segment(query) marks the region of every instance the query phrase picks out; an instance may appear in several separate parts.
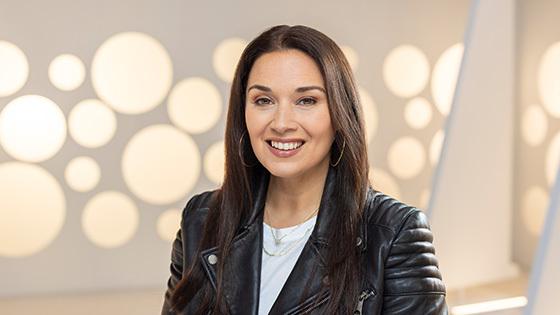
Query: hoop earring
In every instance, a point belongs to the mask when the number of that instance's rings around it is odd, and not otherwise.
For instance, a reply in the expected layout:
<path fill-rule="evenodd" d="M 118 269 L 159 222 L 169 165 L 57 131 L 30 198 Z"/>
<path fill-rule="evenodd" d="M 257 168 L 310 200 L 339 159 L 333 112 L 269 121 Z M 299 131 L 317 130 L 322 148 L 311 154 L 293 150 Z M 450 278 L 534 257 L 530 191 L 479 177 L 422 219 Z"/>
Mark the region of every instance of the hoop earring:
<path fill-rule="evenodd" d="M 343 155 L 345 146 L 345 139 L 343 139 L 344 143 L 343 141 L 343 145 L 340 156 L 339 157 L 337 160 L 337 161 L 334 165 L 329 163 L 330 165 L 334 167 L 338 165 Z"/>
<path fill-rule="evenodd" d="M 238 153 L 242 164 L 246 167 L 251 167 L 255 166 L 255 164 L 251 165 L 246 164 L 244 161 L 243 154 L 241 150 L 240 150 L 242 146 L 242 142 L 244 137 L 246 133 L 246 131 L 244 131 L 241 137 L 240 137 L 238 149 Z"/>

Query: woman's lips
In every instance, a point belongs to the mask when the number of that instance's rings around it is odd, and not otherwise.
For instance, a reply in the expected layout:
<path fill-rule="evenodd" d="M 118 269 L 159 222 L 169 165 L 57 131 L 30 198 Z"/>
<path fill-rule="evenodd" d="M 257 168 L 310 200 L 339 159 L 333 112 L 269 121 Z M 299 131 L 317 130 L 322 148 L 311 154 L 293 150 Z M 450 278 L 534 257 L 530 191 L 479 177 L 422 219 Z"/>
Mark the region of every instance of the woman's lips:
<path fill-rule="evenodd" d="M 305 145 L 305 142 L 301 144 L 298 148 L 289 150 L 281 150 L 273 147 L 269 141 L 266 141 L 267 145 L 269 149 L 274 155 L 278 157 L 285 158 L 293 156 L 299 152 L 301 148 Z"/>

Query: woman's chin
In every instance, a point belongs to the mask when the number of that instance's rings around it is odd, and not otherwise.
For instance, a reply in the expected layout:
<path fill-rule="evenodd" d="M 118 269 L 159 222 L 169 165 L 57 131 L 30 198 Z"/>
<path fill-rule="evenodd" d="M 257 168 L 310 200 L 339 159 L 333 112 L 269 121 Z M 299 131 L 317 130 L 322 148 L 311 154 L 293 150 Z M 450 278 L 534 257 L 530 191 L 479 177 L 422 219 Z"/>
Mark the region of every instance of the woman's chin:
<path fill-rule="evenodd" d="M 281 178 L 287 178 L 285 179 L 298 177 L 301 173 L 301 169 L 298 167 L 294 167 L 294 165 L 265 165 L 265 166 L 272 176 L 278 177 Z"/>

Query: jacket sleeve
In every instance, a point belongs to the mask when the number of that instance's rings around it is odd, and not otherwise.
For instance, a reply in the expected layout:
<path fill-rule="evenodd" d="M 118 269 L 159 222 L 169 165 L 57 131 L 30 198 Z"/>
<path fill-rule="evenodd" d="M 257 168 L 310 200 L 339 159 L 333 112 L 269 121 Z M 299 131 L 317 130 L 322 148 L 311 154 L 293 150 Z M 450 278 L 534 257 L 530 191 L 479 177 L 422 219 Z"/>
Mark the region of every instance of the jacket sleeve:
<path fill-rule="evenodd" d="M 170 302 L 172 290 L 176 285 L 182 278 L 183 270 L 183 244 L 182 235 L 183 237 L 182 228 L 184 225 L 185 217 L 186 213 L 191 206 L 194 198 L 191 198 L 183 210 L 182 215 L 180 227 L 176 234 L 175 240 L 173 241 L 171 255 L 170 272 L 170 276 L 167 282 L 167 289 L 164 295 L 164 301 L 161 314 L 164 315 L 169 315 L 176 314 L 170 308 Z"/>
<path fill-rule="evenodd" d="M 434 247 L 432 242 L 433 238 L 426 215 L 418 209 L 414 209 L 406 215 L 404 222 L 395 236 L 386 262 L 384 275 L 385 279 L 382 315 L 443 315 L 448 314 L 445 298 L 446 292 L 439 269 Z"/>

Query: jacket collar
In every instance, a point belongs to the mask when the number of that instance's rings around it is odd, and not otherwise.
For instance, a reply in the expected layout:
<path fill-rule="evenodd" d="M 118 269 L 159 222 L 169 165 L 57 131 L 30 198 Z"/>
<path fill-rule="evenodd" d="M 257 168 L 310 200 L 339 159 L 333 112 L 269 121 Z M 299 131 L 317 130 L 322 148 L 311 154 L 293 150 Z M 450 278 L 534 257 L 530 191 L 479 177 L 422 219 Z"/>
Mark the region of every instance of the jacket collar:
<path fill-rule="evenodd" d="M 224 292 L 231 314 L 257 314 L 260 291 L 263 233 L 263 212 L 270 175 L 266 171 L 259 181 L 253 196 L 253 206 L 247 221 L 234 239 L 228 258 L 227 269 L 223 276 Z M 329 166 L 315 227 L 303 249 L 298 260 L 278 296 L 269 314 L 284 314 L 306 309 L 316 301 L 324 302 L 328 297 L 323 295 L 319 296 L 321 289 L 326 278 L 326 250 L 328 246 L 327 234 L 333 212 L 338 210 L 334 208 L 334 195 L 337 169 Z M 213 247 L 202 251 L 200 257 L 201 262 L 215 290 L 216 287 L 216 263 L 215 258 L 222 259 L 218 253 L 217 248 Z M 367 226 L 364 219 L 356 245 L 365 250 Z"/>

